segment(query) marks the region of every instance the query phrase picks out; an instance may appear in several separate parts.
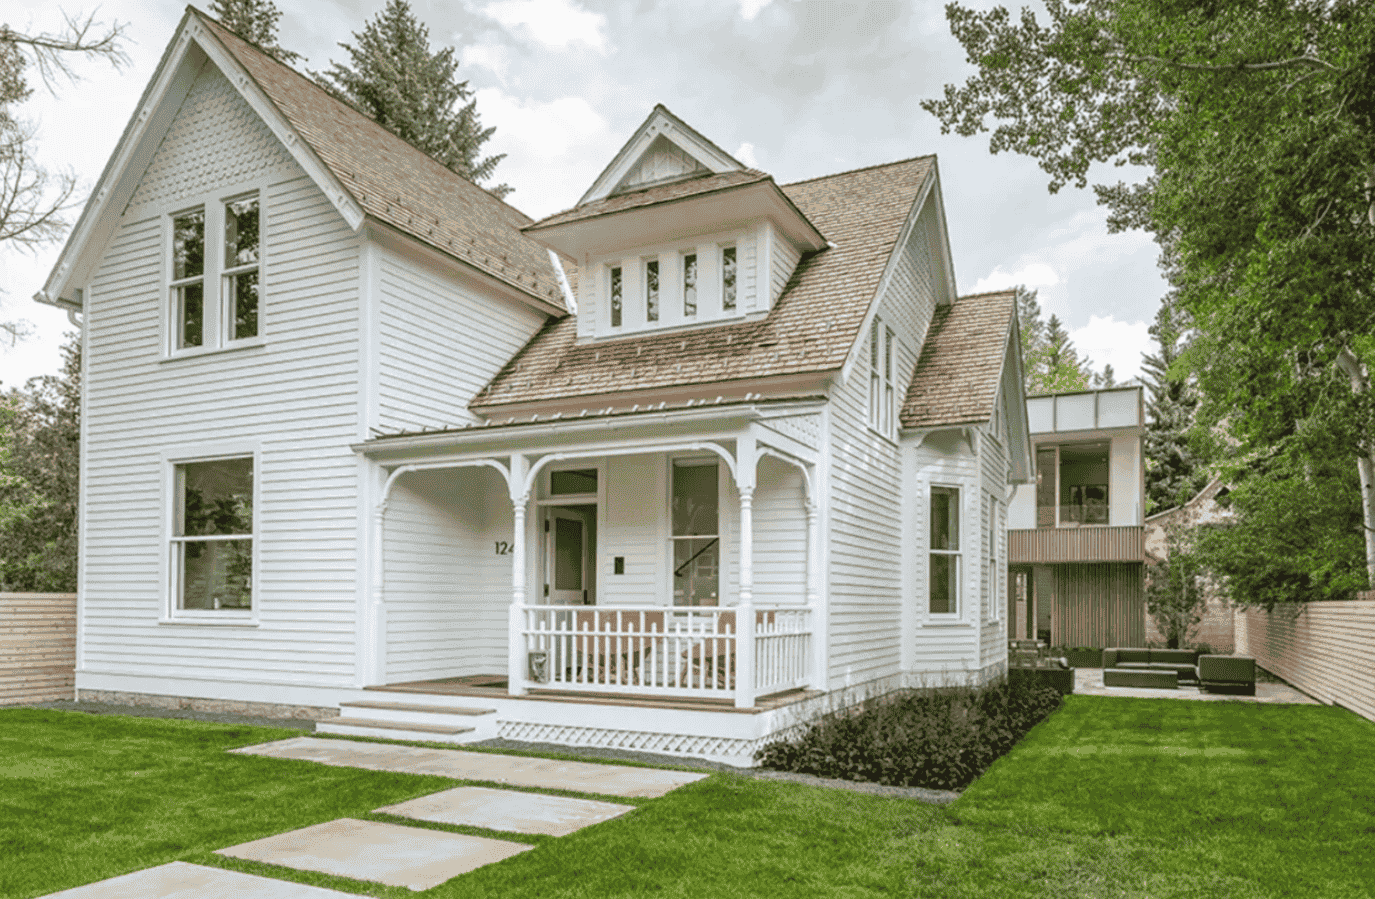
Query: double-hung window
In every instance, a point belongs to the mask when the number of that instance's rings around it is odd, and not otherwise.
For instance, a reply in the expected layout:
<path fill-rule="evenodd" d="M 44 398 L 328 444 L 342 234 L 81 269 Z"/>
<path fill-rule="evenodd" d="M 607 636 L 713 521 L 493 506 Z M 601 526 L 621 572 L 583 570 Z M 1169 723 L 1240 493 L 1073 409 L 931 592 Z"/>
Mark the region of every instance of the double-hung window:
<path fill-rule="evenodd" d="M 929 613 L 952 615 L 959 613 L 960 565 L 960 489 L 953 487 L 931 486 L 930 491 L 929 542 Z"/>
<path fill-rule="evenodd" d="M 169 279 L 172 352 L 225 346 L 260 335 L 260 218 L 257 194 L 207 204 L 171 215 L 171 261 Z"/>
<path fill-rule="evenodd" d="M 876 318 L 871 329 L 870 425 L 886 436 L 893 436 L 895 421 L 894 356 L 894 332 Z"/>
<path fill-rule="evenodd" d="M 252 456 L 180 463 L 175 465 L 173 478 L 174 504 L 170 544 L 174 605 L 177 610 L 217 611 L 222 610 L 249 610 L 253 607 L 254 461 Z"/>

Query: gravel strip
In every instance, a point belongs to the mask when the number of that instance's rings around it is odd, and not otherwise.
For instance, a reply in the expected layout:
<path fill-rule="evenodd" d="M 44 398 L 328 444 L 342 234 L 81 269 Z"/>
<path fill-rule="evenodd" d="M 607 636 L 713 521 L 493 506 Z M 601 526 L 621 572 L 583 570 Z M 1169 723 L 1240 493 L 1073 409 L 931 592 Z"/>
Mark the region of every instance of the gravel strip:
<path fill-rule="evenodd" d="M 71 711 L 102 715 L 119 715 L 154 718 L 171 718 L 223 723 L 296 729 L 314 732 L 315 722 L 307 719 L 286 719 L 239 715 L 240 714 L 206 712 L 187 709 L 172 709 L 144 706 L 136 706 L 84 701 L 61 700 L 49 702 L 26 704 L 26 707 Z"/>

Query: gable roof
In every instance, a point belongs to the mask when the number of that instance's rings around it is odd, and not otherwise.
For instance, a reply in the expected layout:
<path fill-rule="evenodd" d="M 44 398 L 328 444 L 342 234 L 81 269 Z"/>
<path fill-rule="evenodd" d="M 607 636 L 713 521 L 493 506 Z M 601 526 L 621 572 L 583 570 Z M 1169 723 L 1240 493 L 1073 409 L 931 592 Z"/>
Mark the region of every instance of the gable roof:
<path fill-rule="evenodd" d="M 927 156 L 784 185 L 781 191 L 833 244 L 804 256 L 765 319 L 580 344 L 576 343 L 576 322 L 571 318 L 547 324 L 474 399 L 471 407 L 485 414 L 498 415 L 503 407 L 641 390 L 657 390 L 797 374 L 830 372 L 842 368 L 877 293 L 882 275 L 924 186 L 934 175 L 934 157 Z"/>
<path fill-rule="evenodd" d="M 743 164 L 675 115 L 662 104 L 656 104 L 651 113 L 615 155 L 578 201 L 580 206 L 623 190 L 622 183 L 641 157 L 659 141 L 667 138 L 674 147 L 695 161 L 699 168 L 715 174 L 746 169 Z"/>
<path fill-rule="evenodd" d="M 771 179 L 768 174 L 754 169 L 744 169 L 737 171 L 695 176 L 631 192 L 615 194 L 556 213 L 527 226 L 526 231 L 536 232 L 543 228 L 608 214 L 672 201 L 715 191 L 734 188 Z"/>
<path fill-rule="evenodd" d="M 57 302 L 77 259 L 99 242 L 95 220 L 118 216 L 123 204 L 111 189 L 126 166 L 149 162 L 152 152 L 134 153 L 126 144 L 159 141 L 162 137 L 147 126 L 167 96 L 168 86 L 193 44 L 205 52 L 258 112 L 275 120 L 268 124 L 357 231 L 368 217 L 466 264 L 518 293 L 549 314 L 566 311 L 558 274 L 548 249 L 519 231 L 532 219 L 449 169 L 193 7 L 189 7 L 153 79 L 49 279 L 47 301 Z M 172 116 L 162 114 L 164 131 Z"/>
<path fill-rule="evenodd" d="M 1015 291 L 1007 290 L 961 297 L 953 303 L 938 307 L 929 328 L 917 366 L 899 416 L 902 428 L 928 428 L 988 421 L 992 417 L 1003 372 L 1016 311 Z"/>

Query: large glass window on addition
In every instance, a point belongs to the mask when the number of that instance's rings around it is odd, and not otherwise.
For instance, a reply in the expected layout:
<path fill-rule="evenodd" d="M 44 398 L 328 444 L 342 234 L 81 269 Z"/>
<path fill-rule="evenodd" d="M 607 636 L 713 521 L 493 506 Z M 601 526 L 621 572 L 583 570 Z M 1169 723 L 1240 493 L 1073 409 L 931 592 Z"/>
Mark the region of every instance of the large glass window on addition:
<path fill-rule="evenodd" d="M 224 292 L 231 339 L 236 340 L 258 336 L 259 282 L 259 254 L 260 244 L 258 199 L 253 197 L 230 202 L 225 205 L 225 250 L 223 276 Z"/>
<path fill-rule="evenodd" d="M 674 605 L 683 606 L 715 606 L 719 604 L 720 586 L 720 557 L 718 483 L 718 464 L 714 461 L 682 460 L 673 465 L 671 501 Z"/>
<path fill-rule="evenodd" d="M 172 232 L 172 278 L 171 283 L 173 314 L 175 318 L 175 344 L 177 348 L 200 347 L 204 339 L 205 212 L 202 208 L 174 216 Z"/>
<path fill-rule="evenodd" d="M 958 488 L 932 486 L 930 497 L 929 604 L 930 614 L 954 614 L 958 612 L 960 568 L 960 492 Z"/>
<path fill-rule="evenodd" d="M 187 610 L 247 610 L 252 607 L 253 505 L 253 457 L 247 457 L 178 464 L 175 469 L 175 508 L 171 546 L 177 608 Z"/>
<path fill-rule="evenodd" d="M 1109 520 L 1109 443 L 1069 444 L 1059 446 L 1059 521 L 1060 525 L 1107 525 Z"/>

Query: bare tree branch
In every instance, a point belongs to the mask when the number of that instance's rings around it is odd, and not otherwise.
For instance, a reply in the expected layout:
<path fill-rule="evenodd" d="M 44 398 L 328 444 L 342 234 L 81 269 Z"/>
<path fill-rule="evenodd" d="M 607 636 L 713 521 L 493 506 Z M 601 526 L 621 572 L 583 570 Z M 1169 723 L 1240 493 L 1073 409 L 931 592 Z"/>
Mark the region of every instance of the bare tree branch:
<path fill-rule="evenodd" d="M 67 227 L 63 214 L 72 204 L 77 185 L 73 175 L 60 172 L 56 177 L 36 164 L 27 148 L 33 133 L 17 125 L 0 127 L 0 243 L 13 242 L 29 250 L 60 238 Z"/>
<path fill-rule="evenodd" d="M 108 26 L 96 20 L 94 12 L 82 19 L 63 12 L 66 26 L 62 32 L 54 34 L 27 35 L 16 31 L 7 25 L 0 25 L 0 44 L 26 51 L 48 89 L 53 90 L 53 82 L 59 75 L 70 80 L 75 78 L 69 64 L 72 54 L 89 55 L 104 58 L 118 70 L 128 64 L 129 59 L 121 45 L 126 32 L 126 25 L 117 21 Z"/>

